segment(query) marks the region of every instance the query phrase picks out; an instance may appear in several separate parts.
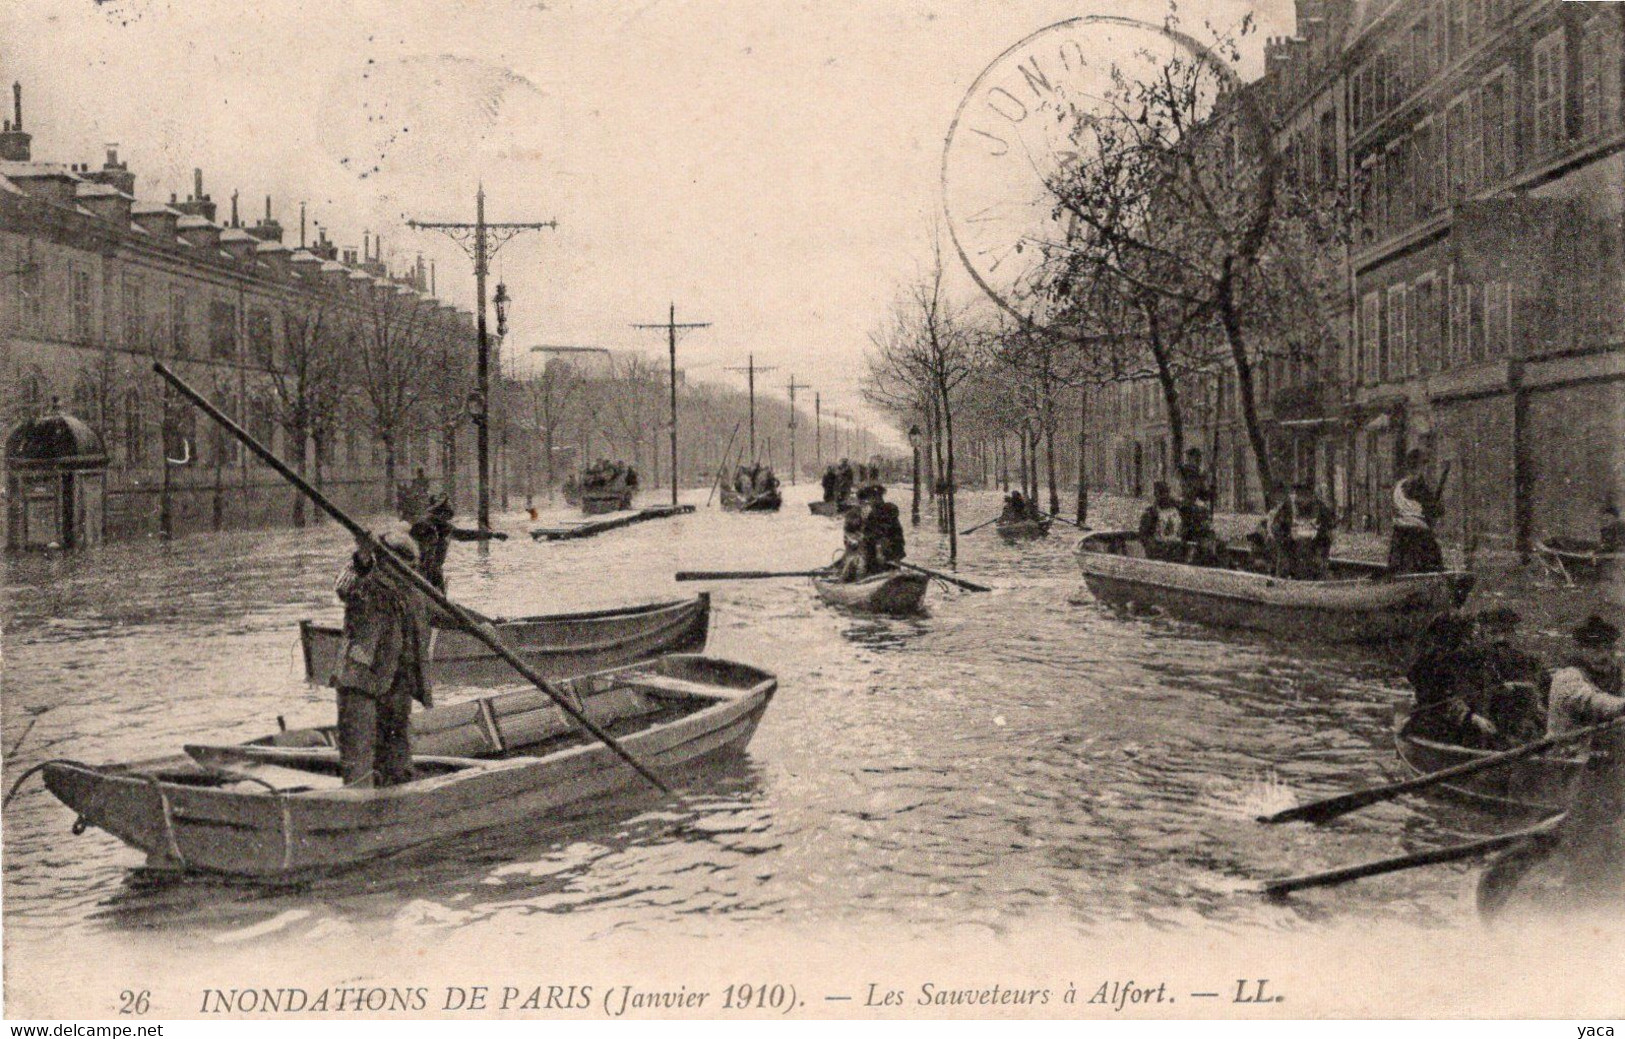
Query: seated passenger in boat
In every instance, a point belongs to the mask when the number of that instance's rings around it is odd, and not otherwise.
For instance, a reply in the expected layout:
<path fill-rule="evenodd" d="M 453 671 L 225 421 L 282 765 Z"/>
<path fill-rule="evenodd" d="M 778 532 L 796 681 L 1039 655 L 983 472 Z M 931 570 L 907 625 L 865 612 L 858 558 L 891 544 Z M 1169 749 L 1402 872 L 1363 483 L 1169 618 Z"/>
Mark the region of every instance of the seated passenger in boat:
<path fill-rule="evenodd" d="M 1180 540 L 1181 520 L 1179 505 L 1165 481 L 1156 481 L 1153 487 L 1153 501 L 1141 515 L 1138 533 L 1148 559 L 1182 562 L 1187 558 L 1186 545 Z"/>
<path fill-rule="evenodd" d="M 1441 572 L 1446 568 L 1435 530 L 1442 515 L 1441 494 L 1443 479 L 1436 485 L 1430 482 L 1424 452 L 1413 448 L 1406 456 L 1404 476 L 1396 483 L 1393 493 L 1393 516 L 1388 564 L 1391 575 Z"/>
<path fill-rule="evenodd" d="M 1028 518 L 1028 508 L 1024 496 L 1018 491 L 1012 491 L 1005 497 L 999 521 L 1013 522 L 1024 521 Z"/>
<path fill-rule="evenodd" d="M 1621 633 L 1617 626 L 1594 614 L 1572 632 L 1573 647 L 1570 665 L 1553 672 L 1549 697 L 1547 731 L 1549 735 L 1558 735 L 1625 714 L 1625 691 L 1622 687 L 1622 671 L 1615 654 Z"/>
<path fill-rule="evenodd" d="M 1315 496 L 1311 481 L 1302 480 L 1293 486 L 1278 485 L 1277 494 L 1281 495 L 1280 503 L 1272 513 L 1269 522 L 1269 535 L 1274 547 L 1274 559 L 1276 576 L 1319 581 L 1325 578 L 1328 568 L 1335 518 L 1333 511 Z"/>
<path fill-rule="evenodd" d="M 836 577 L 841 581 L 850 582 L 861 580 L 872 572 L 873 551 L 866 535 L 866 522 L 869 505 L 860 491 L 858 506 L 846 510 L 843 516 L 843 545 L 844 553 L 837 567 Z"/>
<path fill-rule="evenodd" d="M 1475 712 L 1487 718 L 1497 731 L 1496 744 L 1503 749 L 1510 749 L 1540 738 L 1545 734 L 1548 696 L 1551 682 L 1549 671 L 1541 659 L 1518 648 L 1512 642 L 1521 618 L 1514 610 L 1503 606 L 1480 612 L 1474 619 L 1475 637 L 1469 649 L 1467 666 L 1473 674 L 1478 693 L 1472 705 Z"/>
<path fill-rule="evenodd" d="M 1413 689 L 1415 701 L 1410 723 L 1411 731 L 1417 736 L 1456 746 L 1487 749 L 1496 746 L 1498 733 L 1490 719 L 1477 713 L 1473 706 L 1479 691 L 1472 655 L 1473 622 L 1457 612 L 1437 617 L 1420 638 L 1416 655 L 1406 674 Z"/>

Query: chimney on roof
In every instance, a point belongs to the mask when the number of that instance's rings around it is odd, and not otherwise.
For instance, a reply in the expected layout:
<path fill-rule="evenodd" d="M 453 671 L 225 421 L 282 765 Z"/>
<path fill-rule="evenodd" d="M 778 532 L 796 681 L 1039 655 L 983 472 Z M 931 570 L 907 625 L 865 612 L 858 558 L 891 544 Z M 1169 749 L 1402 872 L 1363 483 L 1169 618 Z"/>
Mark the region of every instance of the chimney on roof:
<path fill-rule="evenodd" d="M 431 295 L 437 295 L 435 287 L 436 277 L 435 261 L 431 259 L 429 269 L 430 288 L 429 290 Z"/>
<path fill-rule="evenodd" d="M 239 194 L 238 190 L 234 189 L 231 199 L 231 215 L 230 226 L 234 228 L 240 227 L 239 210 Z"/>
<path fill-rule="evenodd" d="M 300 210 L 300 249 L 306 248 L 306 204 L 301 201 Z"/>
<path fill-rule="evenodd" d="M 6 122 L 4 131 L 0 133 L 0 160 L 19 162 L 31 162 L 31 136 L 23 130 L 20 83 L 14 83 L 14 120 Z"/>
<path fill-rule="evenodd" d="M 253 227 L 248 232 L 263 241 L 283 242 L 283 228 L 274 218 L 272 214 L 271 196 L 266 195 L 265 217 Z"/>
<path fill-rule="evenodd" d="M 128 164 L 118 160 L 116 143 L 108 143 L 106 147 L 106 161 L 100 170 L 90 170 L 86 163 L 84 176 L 87 180 L 111 186 L 127 195 L 134 196 L 135 177 L 128 169 Z"/>
<path fill-rule="evenodd" d="M 372 259 L 371 250 L 371 237 L 369 231 L 364 231 L 362 251 L 362 257 L 363 261 L 369 261 Z"/>
<path fill-rule="evenodd" d="M 175 208 L 184 213 L 201 217 L 211 222 L 215 222 L 217 210 L 210 197 L 203 192 L 203 176 L 200 168 L 194 168 L 194 193 L 183 203 L 174 203 Z"/>

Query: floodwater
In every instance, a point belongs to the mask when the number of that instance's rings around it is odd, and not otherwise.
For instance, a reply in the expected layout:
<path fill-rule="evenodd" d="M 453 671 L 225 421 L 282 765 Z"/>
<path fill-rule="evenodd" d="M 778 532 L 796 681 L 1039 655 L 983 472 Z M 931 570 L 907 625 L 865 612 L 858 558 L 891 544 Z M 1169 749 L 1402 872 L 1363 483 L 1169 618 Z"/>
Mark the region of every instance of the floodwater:
<path fill-rule="evenodd" d="M 710 654 L 756 664 L 777 674 L 780 687 L 745 757 L 688 779 L 675 797 L 644 795 L 522 832 L 485 833 L 288 889 L 169 879 L 140 870 L 141 856 L 98 829 L 71 836 L 72 814 L 31 778 L 4 814 L 4 924 L 11 939 L 155 933 L 210 939 L 276 929 L 309 936 L 421 918 L 454 933 L 543 926 L 565 914 L 599 932 L 665 930 L 725 939 L 754 925 L 938 921 L 1006 928 L 1030 914 L 1058 917 L 1083 930 L 1119 924 L 1296 930 L 1371 919 L 1432 929 L 1473 926 L 1468 865 L 1409 871 L 1272 905 L 1252 892 L 1255 882 L 1451 842 L 1486 821 L 1422 799 L 1375 807 L 1324 828 L 1259 826 L 1252 815 L 1396 776 L 1391 707 L 1405 693 L 1392 654 L 1284 643 L 1110 611 L 1091 599 L 1073 561 L 1077 534 L 1059 525 L 1048 540 L 1006 545 L 989 529 L 961 539 L 961 572 L 994 587 L 989 595 L 932 587 L 926 617 L 893 620 L 848 616 L 818 602 L 804 579 L 677 585 L 677 569 L 797 569 L 825 564 L 840 542 L 836 521 L 809 515 L 803 484 L 778 515 L 730 515 L 713 508 L 576 542 L 534 543 L 520 512 L 498 520 L 514 537 L 489 549 L 454 545 L 448 574 L 453 594 L 473 607 L 505 615 L 584 609 L 714 591 Z M 331 691 L 304 686 L 296 630 L 300 618 L 338 618 L 332 586 L 348 546 L 332 524 L 311 530 L 257 532 L 113 546 L 73 558 L 17 557 L 5 560 L 4 724 L 7 786 L 29 765 L 51 757 L 98 763 L 169 754 L 187 742 L 230 742 L 333 718 Z M 910 556 L 924 564 L 947 555 L 930 523 L 911 531 Z M 997 496 L 981 493 L 962 503 L 963 527 L 993 514 Z"/>

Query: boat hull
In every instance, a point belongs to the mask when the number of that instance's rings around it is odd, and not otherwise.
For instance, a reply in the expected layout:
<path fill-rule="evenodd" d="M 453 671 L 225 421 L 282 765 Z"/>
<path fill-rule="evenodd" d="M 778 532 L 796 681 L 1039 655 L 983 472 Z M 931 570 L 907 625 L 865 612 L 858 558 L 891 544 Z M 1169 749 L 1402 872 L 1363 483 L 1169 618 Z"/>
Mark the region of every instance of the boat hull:
<path fill-rule="evenodd" d="M 1194 566 L 1118 554 L 1122 546 L 1137 538 L 1130 532 L 1112 532 L 1085 537 L 1077 553 L 1086 584 L 1096 598 L 1111 605 L 1153 607 L 1175 618 L 1222 627 L 1261 631 L 1283 637 L 1335 643 L 1367 643 L 1409 638 L 1421 633 L 1433 619 L 1460 604 L 1472 587 L 1472 574 L 1453 572 L 1377 578 L 1378 566 L 1335 562 L 1337 566 L 1363 576 L 1321 581 L 1291 580 L 1238 570 Z"/>
<path fill-rule="evenodd" d="M 908 615 L 919 611 L 929 585 L 928 575 L 905 571 L 893 571 L 851 582 L 832 581 L 814 578 L 813 583 L 819 597 L 827 603 L 852 611 L 893 615 Z"/>
<path fill-rule="evenodd" d="M 742 512 L 777 512 L 782 504 L 782 496 L 778 491 L 772 491 L 746 496 L 724 487 L 721 494 L 721 504 L 724 510 Z"/>
<path fill-rule="evenodd" d="M 1545 816 L 1566 810 L 1584 767 L 1584 758 L 1540 756 L 1438 783 L 1435 789 L 1456 799 L 1468 802 L 1482 809 L 1506 816 Z M 1493 751 L 1458 747 L 1415 735 L 1409 729 L 1409 710 L 1402 706 L 1396 709 L 1394 726 L 1396 750 L 1402 763 L 1413 775 L 1424 775 L 1491 756 Z"/>
<path fill-rule="evenodd" d="M 995 530 L 1001 537 L 1011 540 L 1021 540 L 1045 537 L 1050 533 L 1052 520 L 1025 520 L 1006 523 L 1002 522 L 995 523 Z"/>
<path fill-rule="evenodd" d="M 347 865 L 493 826 L 543 833 L 573 806 L 647 783 L 597 740 L 536 757 L 500 744 L 522 732 L 550 739 L 569 736 L 574 724 L 539 692 L 525 689 L 413 715 L 414 761 L 425 762 L 430 751 L 496 756 L 491 760 L 440 757 L 432 760 L 455 765 L 453 770 L 389 788 L 295 787 L 275 793 L 245 781 L 230 787 L 202 785 L 215 776 L 187 756 L 99 769 L 56 763 L 44 769 L 47 788 L 89 824 L 101 828 L 148 855 L 149 867 L 278 879 Z M 699 709 L 618 736 L 623 748 L 660 776 L 716 754 L 745 748 L 777 686 L 772 675 L 743 665 L 697 657 L 679 656 L 561 683 L 600 724 L 614 724 L 617 712 L 641 710 L 640 674 L 708 690 Z M 240 749 L 264 754 L 327 755 L 336 763 L 336 751 L 285 747 L 291 732 Z M 332 730 L 303 730 L 301 736 Z"/>
<path fill-rule="evenodd" d="M 1543 563 L 1549 568 L 1577 583 L 1597 583 L 1615 579 L 1625 573 L 1625 553 L 1600 553 L 1595 543 L 1553 541 L 1540 541 L 1535 548 Z"/>
<path fill-rule="evenodd" d="M 545 678 L 562 678 L 599 671 L 673 653 L 703 651 L 707 640 L 710 606 L 708 593 L 692 599 L 589 612 L 516 619 L 496 625 L 503 644 Z M 511 667 L 466 632 L 437 628 L 433 633 L 429 671 L 431 682 L 452 685 L 515 681 L 516 676 Z M 308 682 L 332 687 L 343 636 L 339 628 L 303 621 L 300 626 Z"/>
<path fill-rule="evenodd" d="M 819 501 L 809 503 L 809 511 L 814 515 L 829 517 L 835 517 L 841 515 L 845 507 L 836 502 Z"/>
<path fill-rule="evenodd" d="M 631 509 L 635 491 L 628 490 L 607 492 L 597 491 L 588 491 L 581 494 L 580 507 L 585 515 L 600 515 Z"/>

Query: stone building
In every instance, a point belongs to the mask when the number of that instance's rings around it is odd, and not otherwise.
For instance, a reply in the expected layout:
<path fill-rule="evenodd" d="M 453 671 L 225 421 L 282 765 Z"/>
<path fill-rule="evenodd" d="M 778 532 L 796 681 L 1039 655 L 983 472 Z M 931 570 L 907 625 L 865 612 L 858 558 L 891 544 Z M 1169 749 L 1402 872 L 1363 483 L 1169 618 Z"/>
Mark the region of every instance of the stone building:
<path fill-rule="evenodd" d="M 1625 488 L 1625 276 L 1621 273 L 1625 138 L 1621 99 L 1625 5 L 1561 3 L 1557 0 L 1299 0 L 1297 38 L 1268 41 L 1265 77 L 1247 88 L 1261 92 L 1272 115 L 1277 154 L 1298 183 L 1348 198 L 1355 214 L 1348 247 L 1334 259 L 1348 288 L 1329 320 L 1325 349 L 1305 357 L 1280 347 L 1258 368 L 1259 399 L 1277 475 L 1312 479 L 1355 529 L 1385 529 L 1397 467 L 1407 447 L 1425 447 L 1450 471 L 1445 493 L 1447 536 L 1522 548 L 1548 534 L 1594 535 L 1599 507 Z M 1140 494 L 1170 469 L 1159 393 L 1143 382 L 1099 390 L 1093 403 L 1091 476 L 1100 486 Z M 1224 507 L 1257 507 L 1263 498 L 1234 414 L 1228 374 L 1191 379 L 1189 424 L 1213 431 Z"/>
<path fill-rule="evenodd" d="M 370 247 L 341 253 L 322 233 L 307 241 L 303 212 L 295 242 L 274 217 L 271 198 L 252 225 L 242 220 L 235 192 L 227 214 L 220 213 L 197 171 L 190 196 L 159 202 L 136 197 L 137 177 L 110 146 L 101 167 L 35 161 L 32 136 L 24 130 L 21 86 L 13 86 L 12 115 L 0 135 L 0 423 L 6 431 L 58 410 L 77 416 L 99 436 L 109 458 L 102 521 L 107 539 L 288 523 L 296 514 L 294 491 L 173 394 L 150 368 L 160 358 L 285 459 L 302 462 L 339 504 L 368 513 L 386 508 L 385 452 L 370 422 L 362 377 L 352 365 L 340 386 L 324 385 L 318 360 L 356 349 L 356 338 L 384 319 L 412 349 L 436 353 L 451 343 L 463 360 L 473 358 L 473 317 L 431 297 L 423 267 L 393 278 Z M 443 440 L 416 427 L 400 431 L 394 468 L 403 480 L 418 466 L 435 467 L 431 446 Z"/>

